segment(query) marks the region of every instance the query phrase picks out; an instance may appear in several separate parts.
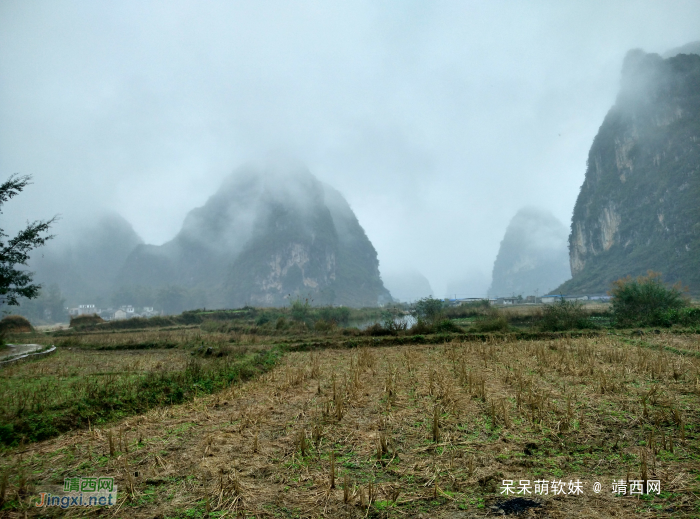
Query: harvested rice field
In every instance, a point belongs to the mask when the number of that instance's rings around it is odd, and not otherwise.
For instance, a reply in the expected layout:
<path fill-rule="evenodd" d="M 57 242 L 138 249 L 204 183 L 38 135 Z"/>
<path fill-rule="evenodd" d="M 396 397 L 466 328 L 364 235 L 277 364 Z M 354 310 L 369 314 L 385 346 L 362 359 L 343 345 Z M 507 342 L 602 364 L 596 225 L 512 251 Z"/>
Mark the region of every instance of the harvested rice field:
<path fill-rule="evenodd" d="M 330 349 L 285 354 L 275 368 L 250 381 L 180 405 L 166 406 L 104 426 L 70 432 L 51 440 L 5 449 L 0 459 L 5 499 L 4 517 L 116 517 L 135 518 L 262 517 L 286 518 L 387 517 L 460 518 L 508 515 L 523 517 L 697 517 L 700 512 L 700 450 L 698 444 L 700 362 L 697 336 L 675 337 L 663 335 L 637 338 L 608 335 L 593 338 L 534 341 L 502 340 L 372 348 Z M 113 507 L 36 507 L 40 492 L 61 492 L 66 477 L 115 477 L 119 498 Z"/>

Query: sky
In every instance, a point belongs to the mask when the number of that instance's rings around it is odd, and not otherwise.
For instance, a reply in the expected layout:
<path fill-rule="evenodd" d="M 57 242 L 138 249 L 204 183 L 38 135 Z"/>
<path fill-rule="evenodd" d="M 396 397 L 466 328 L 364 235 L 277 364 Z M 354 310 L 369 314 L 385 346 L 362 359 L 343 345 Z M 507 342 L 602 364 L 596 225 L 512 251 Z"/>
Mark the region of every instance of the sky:
<path fill-rule="evenodd" d="M 279 151 L 302 160 L 318 178 L 338 189 L 347 199 L 378 252 L 381 273 L 421 272 L 438 295 L 482 296 L 486 293 L 498 247 L 509 221 L 523 205 L 548 209 L 568 227 L 585 171 L 588 149 L 617 92 L 623 56 L 633 47 L 660 53 L 700 38 L 700 2 L 692 1 L 418 1 L 134 1 L 3 0 L 0 4 L 0 179 L 15 173 L 33 176 L 33 185 L 3 207 L 3 229 L 12 231 L 26 221 L 62 215 L 54 230 L 58 241 L 76 221 L 86 221 L 105 209 L 120 212 L 147 243 L 162 244 L 177 234 L 188 211 L 203 204 L 227 175 L 243 163 Z"/>

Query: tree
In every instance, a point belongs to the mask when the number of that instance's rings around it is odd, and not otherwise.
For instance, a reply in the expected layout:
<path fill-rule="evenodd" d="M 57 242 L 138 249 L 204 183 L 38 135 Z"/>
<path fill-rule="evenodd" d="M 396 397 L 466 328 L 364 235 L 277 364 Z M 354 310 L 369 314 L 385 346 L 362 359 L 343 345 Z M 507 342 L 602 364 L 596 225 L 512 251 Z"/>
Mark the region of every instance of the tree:
<path fill-rule="evenodd" d="M 619 326 L 650 325 L 655 325 L 659 324 L 664 313 L 673 310 L 678 310 L 687 306 L 688 301 L 679 284 L 669 287 L 664 284 L 659 273 L 649 271 L 646 276 L 640 276 L 636 278 L 627 277 L 614 282 L 611 292 L 612 298 L 612 309 L 615 320 Z"/>
<path fill-rule="evenodd" d="M 19 297 L 31 298 L 38 296 L 41 285 L 33 283 L 33 273 L 18 268 L 18 266 L 26 266 L 32 250 L 43 245 L 55 236 L 45 234 L 58 217 L 54 217 L 46 221 L 39 220 L 28 223 L 26 228 L 18 232 L 16 236 L 8 240 L 9 236 L 0 227 L 0 304 L 19 305 Z M 13 175 L 0 186 L 0 214 L 2 214 L 2 205 L 6 202 L 20 193 L 25 187 L 31 183 L 31 177 Z"/>
<path fill-rule="evenodd" d="M 429 324 L 437 323 L 443 317 L 445 305 L 442 300 L 430 297 L 426 297 L 416 301 L 413 312 L 414 316 L 419 320 L 425 321 Z"/>
<path fill-rule="evenodd" d="M 29 319 L 33 323 L 39 323 L 46 322 L 50 323 L 69 322 L 69 317 L 66 308 L 65 301 L 57 284 L 53 284 L 47 287 L 43 287 L 37 297 L 32 300 L 22 299 L 18 313 Z"/>

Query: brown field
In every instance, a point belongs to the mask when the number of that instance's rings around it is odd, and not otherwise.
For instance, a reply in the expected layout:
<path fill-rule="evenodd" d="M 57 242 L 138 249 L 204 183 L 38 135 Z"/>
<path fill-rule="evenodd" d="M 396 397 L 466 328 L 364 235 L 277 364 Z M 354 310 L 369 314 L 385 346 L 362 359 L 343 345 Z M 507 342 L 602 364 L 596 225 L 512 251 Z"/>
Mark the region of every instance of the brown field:
<path fill-rule="evenodd" d="M 526 495 L 540 505 L 523 511 L 522 517 L 697 517 L 700 512 L 700 451 L 698 443 L 700 365 L 698 336 L 662 334 L 639 337 L 604 335 L 597 338 L 544 341 L 455 342 L 436 346 L 403 346 L 288 353 L 277 368 L 255 380 L 186 404 L 162 408 L 100 428 L 72 432 L 52 440 L 1 451 L 0 470 L 8 474 L 5 500 L 15 499 L 17 509 L 0 512 L 5 518 L 102 516 L 133 518 L 228 517 L 386 517 L 461 518 L 497 515 L 510 504 L 501 493 L 503 480 L 521 481 L 555 480 L 567 483 L 564 495 Z M 35 509 L 38 492 L 62 491 L 63 478 L 79 475 L 117 477 L 119 504 L 110 509 Z M 612 479 L 660 480 L 661 496 L 621 496 L 612 494 Z M 175 350 L 149 350 L 124 362 L 154 362 Z M 582 495 L 568 495 L 568 481 L 582 481 Z M 600 494 L 593 491 L 595 481 L 603 484 Z"/>

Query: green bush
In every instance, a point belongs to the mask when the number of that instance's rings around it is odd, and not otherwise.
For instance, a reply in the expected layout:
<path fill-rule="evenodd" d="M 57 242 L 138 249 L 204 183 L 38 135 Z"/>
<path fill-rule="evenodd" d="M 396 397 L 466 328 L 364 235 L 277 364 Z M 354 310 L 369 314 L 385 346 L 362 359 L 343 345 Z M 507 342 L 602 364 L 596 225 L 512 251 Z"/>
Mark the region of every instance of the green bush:
<path fill-rule="evenodd" d="M 433 326 L 435 333 L 461 333 L 465 331 L 449 319 L 442 319 Z"/>
<path fill-rule="evenodd" d="M 374 336 L 383 336 L 394 335 L 397 333 L 389 329 L 388 329 L 379 323 L 374 323 L 363 330 L 363 335 Z"/>
<path fill-rule="evenodd" d="M 688 306 L 688 300 L 678 284 L 670 287 L 664 284 L 660 274 L 650 271 L 646 275 L 635 278 L 627 277 L 614 282 L 611 292 L 612 298 L 612 310 L 616 326 L 653 326 L 662 325 L 667 321 L 663 318 Z"/>
<path fill-rule="evenodd" d="M 280 316 L 276 321 L 275 325 L 275 329 L 278 330 L 282 330 L 286 328 L 287 324 L 287 320 L 284 316 Z"/>
<path fill-rule="evenodd" d="M 700 325 L 700 308 L 683 307 L 685 308 L 675 308 L 662 313 L 658 320 L 658 325 L 669 327 L 674 325 L 678 325 L 687 327 L 698 326 Z"/>
<path fill-rule="evenodd" d="M 421 299 L 414 304 L 413 314 L 417 319 L 426 321 L 426 323 L 431 324 L 438 322 L 443 318 L 445 307 L 443 300 L 427 297 Z"/>
<path fill-rule="evenodd" d="M 298 322 L 305 322 L 309 316 L 311 307 L 310 308 L 310 303 L 308 298 L 302 300 L 299 296 L 296 299 L 292 301 L 290 308 L 290 312 L 292 319 Z"/>
<path fill-rule="evenodd" d="M 330 322 L 334 322 L 338 325 L 347 325 L 350 318 L 350 309 L 346 307 L 338 307 L 326 306 L 317 309 L 314 313 L 321 320 Z"/>
<path fill-rule="evenodd" d="M 510 330 L 510 326 L 507 318 L 495 309 L 492 308 L 482 315 L 477 318 L 473 326 L 474 330 L 481 333 L 494 332 L 506 332 Z"/>
<path fill-rule="evenodd" d="M 568 301 L 561 299 L 554 303 L 543 306 L 543 315 L 539 325 L 540 331 L 563 331 L 575 329 L 588 329 L 597 327 L 584 310 L 582 303 L 575 301 Z"/>
<path fill-rule="evenodd" d="M 434 328 L 432 324 L 428 323 L 419 317 L 414 325 L 409 329 L 408 333 L 415 336 L 418 335 L 426 335 L 434 333 Z"/>
<path fill-rule="evenodd" d="M 449 318 L 453 319 L 474 317 L 482 315 L 488 312 L 491 307 L 491 305 L 488 299 L 484 299 L 482 300 L 463 303 L 457 306 L 449 307 L 444 310 L 444 315 Z"/>
<path fill-rule="evenodd" d="M 326 332 L 331 331 L 336 327 L 335 321 L 327 321 L 323 319 L 318 319 L 314 324 L 314 331 Z"/>

